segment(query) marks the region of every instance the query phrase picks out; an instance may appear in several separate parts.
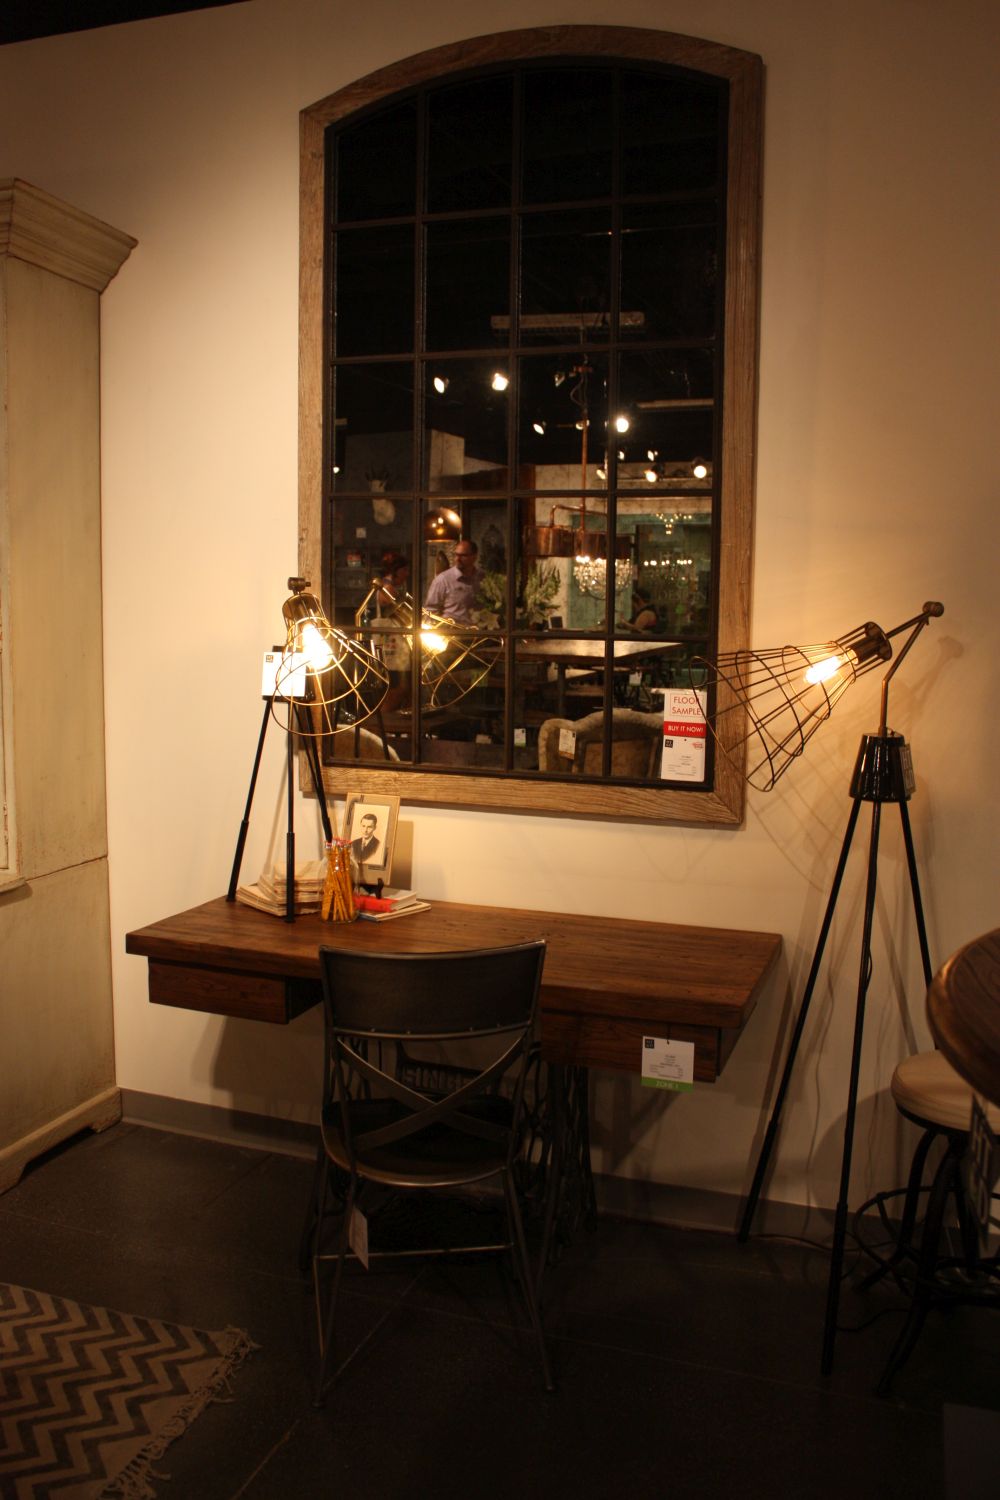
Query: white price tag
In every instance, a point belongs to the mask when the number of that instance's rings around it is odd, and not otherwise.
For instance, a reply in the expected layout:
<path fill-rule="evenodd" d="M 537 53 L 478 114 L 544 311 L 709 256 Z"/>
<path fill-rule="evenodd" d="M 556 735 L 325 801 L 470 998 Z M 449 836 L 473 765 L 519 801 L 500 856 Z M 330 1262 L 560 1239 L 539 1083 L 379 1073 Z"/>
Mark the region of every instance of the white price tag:
<path fill-rule="evenodd" d="M 653 1037 L 644 1037 L 642 1041 L 641 1086 L 678 1091 L 692 1091 L 694 1082 L 694 1043 Z"/>
<path fill-rule="evenodd" d="M 526 746 L 526 729 L 523 727 L 514 727 L 513 734 L 513 743 L 515 747 L 522 747 Z"/>
<path fill-rule="evenodd" d="M 558 749 L 559 755 L 572 759 L 575 755 L 576 741 L 576 732 L 570 728 L 562 727 L 559 732 Z"/>
<path fill-rule="evenodd" d="M 693 689 L 682 690 L 666 689 L 664 693 L 664 712 L 661 778 L 666 780 L 700 782 L 705 778 L 706 736 L 705 702 L 703 694 Z"/>
<path fill-rule="evenodd" d="M 348 1242 L 351 1249 L 366 1271 L 369 1269 L 369 1253 L 367 1216 L 355 1206 L 352 1210 L 348 1231 Z"/>

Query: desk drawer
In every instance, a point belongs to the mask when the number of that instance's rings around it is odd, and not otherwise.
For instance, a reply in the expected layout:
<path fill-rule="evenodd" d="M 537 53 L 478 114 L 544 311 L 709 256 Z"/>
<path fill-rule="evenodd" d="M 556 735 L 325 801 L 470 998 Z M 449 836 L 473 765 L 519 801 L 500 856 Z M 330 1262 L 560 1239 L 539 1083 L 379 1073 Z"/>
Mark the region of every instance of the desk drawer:
<path fill-rule="evenodd" d="M 319 980 L 300 980 L 250 974 L 238 971 L 149 960 L 149 1000 L 154 1003 L 235 1017 L 283 1024 L 322 1001 L 322 990 Z"/>
<path fill-rule="evenodd" d="M 652 1019 L 646 1022 L 594 1015 L 582 1016 L 543 1009 L 541 1020 L 541 1044 L 543 1056 L 548 1062 L 636 1074 L 641 1072 L 641 1040 L 646 1034 L 695 1043 L 695 1081 L 714 1082 L 739 1033 L 736 1029 L 720 1035 L 720 1029 Z"/>

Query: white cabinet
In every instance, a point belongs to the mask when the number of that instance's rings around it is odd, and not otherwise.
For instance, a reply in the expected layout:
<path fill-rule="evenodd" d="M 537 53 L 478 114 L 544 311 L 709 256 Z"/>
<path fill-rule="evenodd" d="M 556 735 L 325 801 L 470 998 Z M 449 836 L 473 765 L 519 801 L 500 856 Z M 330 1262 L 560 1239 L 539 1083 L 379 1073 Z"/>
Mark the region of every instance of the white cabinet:
<path fill-rule="evenodd" d="M 101 1128 L 120 1117 L 120 1096 L 115 1084 L 107 869 L 102 646 L 99 366 L 99 296 L 130 253 L 134 239 L 21 181 L 0 179 L 0 669 L 2 744 L 0 770 L 8 833 L 0 842 L 0 1192 L 18 1180 L 26 1161 L 84 1127 Z"/>

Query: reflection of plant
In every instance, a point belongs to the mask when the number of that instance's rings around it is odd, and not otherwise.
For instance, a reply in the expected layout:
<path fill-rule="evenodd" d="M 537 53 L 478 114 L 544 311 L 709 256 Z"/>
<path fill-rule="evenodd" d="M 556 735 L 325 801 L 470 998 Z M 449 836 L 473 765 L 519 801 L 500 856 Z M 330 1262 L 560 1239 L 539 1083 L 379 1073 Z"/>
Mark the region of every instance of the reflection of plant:
<path fill-rule="evenodd" d="M 560 573 L 554 565 L 533 564 L 526 575 L 518 612 L 521 623 L 532 628 L 544 625 L 555 608 L 555 600 L 560 588 Z M 495 629 L 505 625 L 506 599 L 506 573 L 488 571 L 483 573 L 477 595 L 477 624 L 484 628 Z"/>

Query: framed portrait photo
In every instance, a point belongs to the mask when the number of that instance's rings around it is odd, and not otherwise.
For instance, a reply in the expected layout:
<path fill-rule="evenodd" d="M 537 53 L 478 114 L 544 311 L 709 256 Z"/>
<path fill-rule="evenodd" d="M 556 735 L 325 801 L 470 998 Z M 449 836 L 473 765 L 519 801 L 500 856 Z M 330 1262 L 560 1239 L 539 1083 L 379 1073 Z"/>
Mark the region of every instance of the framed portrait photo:
<path fill-rule="evenodd" d="M 390 879 L 400 798 L 396 796 L 374 796 L 366 798 L 364 794 L 348 793 L 345 814 L 345 836 L 350 842 L 351 854 L 358 867 L 359 878 L 362 883 L 373 883 L 380 879 L 388 885 Z"/>

